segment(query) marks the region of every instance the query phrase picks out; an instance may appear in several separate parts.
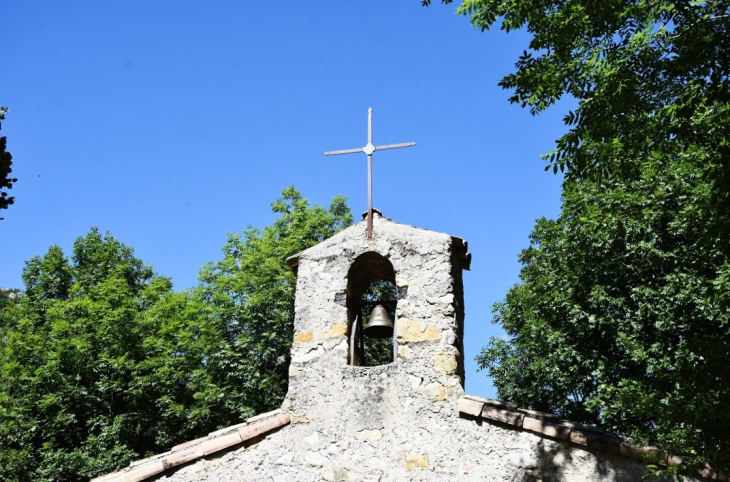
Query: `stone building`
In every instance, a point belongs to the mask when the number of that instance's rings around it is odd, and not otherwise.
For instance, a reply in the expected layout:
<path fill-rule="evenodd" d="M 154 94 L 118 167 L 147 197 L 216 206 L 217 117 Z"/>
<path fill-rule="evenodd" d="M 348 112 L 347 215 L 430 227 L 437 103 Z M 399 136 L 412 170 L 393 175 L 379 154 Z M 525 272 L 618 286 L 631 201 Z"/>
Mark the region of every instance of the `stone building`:
<path fill-rule="evenodd" d="M 467 243 L 458 238 L 396 223 L 374 212 L 374 237 L 367 240 L 364 221 L 286 261 L 297 272 L 295 331 L 289 374 L 289 391 L 280 409 L 173 448 L 169 452 L 134 463 L 126 469 L 94 479 L 98 482 L 154 480 L 177 481 L 441 481 L 640 481 L 644 472 L 641 459 L 647 451 L 601 429 L 568 422 L 551 415 L 464 394 L 463 336 L 464 306 L 461 271 L 470 267 Z M 390 282 L 398 296 L 394 304 L 395 338 L 393 349 L 395 361 L 377 366 L 358 366 L 365 355 L 360 333 L 363 294 L 374 282 Z M 656 451 L 656 456 L 665 460 L 669 455 Z M 703 474 L 710 478 L 719 477 L 708 470 Z"/>

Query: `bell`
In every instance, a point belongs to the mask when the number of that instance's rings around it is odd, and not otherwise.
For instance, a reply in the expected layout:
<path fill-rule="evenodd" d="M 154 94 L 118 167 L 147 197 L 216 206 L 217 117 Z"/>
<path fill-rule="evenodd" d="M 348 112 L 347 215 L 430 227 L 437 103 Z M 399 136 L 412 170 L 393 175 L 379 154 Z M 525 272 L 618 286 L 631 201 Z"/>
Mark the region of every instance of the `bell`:
<path fill-rule="evenodd" d="M 373 308 L 370 316 L 368 324 L 364 327 L 363 334 L 373 338 L 388 338 L 393 336 L 394 326 L 389 317 L 387 310 L 382 305 L 378 305 Z"/>

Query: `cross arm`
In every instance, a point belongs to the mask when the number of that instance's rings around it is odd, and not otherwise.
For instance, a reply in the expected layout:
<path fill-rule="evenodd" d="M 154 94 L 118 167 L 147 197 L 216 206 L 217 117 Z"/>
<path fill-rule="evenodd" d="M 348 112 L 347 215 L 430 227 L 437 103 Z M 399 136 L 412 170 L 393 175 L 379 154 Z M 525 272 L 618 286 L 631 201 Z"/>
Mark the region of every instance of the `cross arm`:
<path fill-rule="evenodd" d="M 408 143 L 404 143 L 394 144 L 379 146 L 375 146 L 374 150 L 382 150 L 399 148 L 415 146 L 417 144 L 414 142 L 410 142 Z"/>
<path fill-rule="evenodd" d="M 356 153 L 358 153 L 363 152 L 363 148 L 358 148 L 354 149 L 350 149 L 333 151 L 328 151 L 323 154 L 329 156 L 334 155 Z"/>

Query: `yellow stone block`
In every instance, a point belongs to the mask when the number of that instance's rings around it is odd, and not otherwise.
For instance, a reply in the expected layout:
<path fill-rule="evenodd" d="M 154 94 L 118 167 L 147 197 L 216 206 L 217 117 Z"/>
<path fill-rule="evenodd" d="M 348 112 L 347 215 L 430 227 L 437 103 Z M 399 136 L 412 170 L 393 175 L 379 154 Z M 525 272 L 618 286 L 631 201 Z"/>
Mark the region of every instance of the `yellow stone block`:
<path fill-rule="evenodd" d="M 413 452 L 400 452 L 399 455 L 399 462 L 405 469 L 410 471 L 416 469 L 425 468 L 428 464 L 428 456 L 426 455 Z"/>
<path fill-rule="evenodd" d="M 417 342 L 439 340 L 440 338 L 440 334 L 437 327 L 433 325 L 427 325 L 425 329 L 421 329 L 421 323 L 417 320 L 412 320 L 405 318 L 399 318 L 397 321 L 397 337 L 399 341 L 408 342 Z"/>
<path fill-rule="evenodd" d="M 455 373 L 457 369 L 457 363 L 455 354 L 441 351 L 443 352 L 437 352 L 434 356 L 434 369 L 439 372 L 446 375 L 450 375 Z"/>
<path fill-rule="evenodd" d="M 310 330 L 309 332 L 299 333 L 296 334 L 295 341 L 297 343 L 311 342 L 313 339 L 313 334 Z"/>
<path fill-rule="evenodd" d="M 340 337 L 345 335 L 347 328 L 346 324 L 342 323 L 339 323 L 332 326 L 330 330 L 322 337 L 327 338 Z"/>

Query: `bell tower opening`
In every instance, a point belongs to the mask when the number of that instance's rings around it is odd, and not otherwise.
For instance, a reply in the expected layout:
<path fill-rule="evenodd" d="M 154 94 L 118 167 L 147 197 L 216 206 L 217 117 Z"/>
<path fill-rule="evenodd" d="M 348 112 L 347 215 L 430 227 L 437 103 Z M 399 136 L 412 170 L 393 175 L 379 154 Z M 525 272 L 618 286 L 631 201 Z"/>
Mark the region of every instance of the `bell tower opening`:
<path fill-rule="evenodd" d="M 394 321 L 396 317 L 397 294 L 395 285 L 389 281 L 381 280 L 372 283 L 361 297 L 361 318 L 366 324 L 362 326 L 363 334 L 363 347 L 364 359 L 361 359 L 361 366 L 375 366 L 388 364 L 394 361 L 393 351 Z"/>
<path fill-rule="evenodd" d="M 392 363 L 396 357 L 396 349 L 394 331 L 397 320 L 397 302 L 398 298 L 395 282 L 395 270 L 387 258 L 375 252 L 367 252 L 358 257 L 351 266 L 348 272 L 347 299 L 349 348 L 348 364 L 359 366 L 378 366 Z"/>

